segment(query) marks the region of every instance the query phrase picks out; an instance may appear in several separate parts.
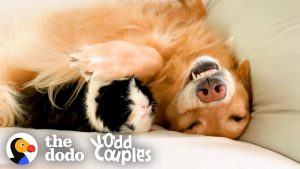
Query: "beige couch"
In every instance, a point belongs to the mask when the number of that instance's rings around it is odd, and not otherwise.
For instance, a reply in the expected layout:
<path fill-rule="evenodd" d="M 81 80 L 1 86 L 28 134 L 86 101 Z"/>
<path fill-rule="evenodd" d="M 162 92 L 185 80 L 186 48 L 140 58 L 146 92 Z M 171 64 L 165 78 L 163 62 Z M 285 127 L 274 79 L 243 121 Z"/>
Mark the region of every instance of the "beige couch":
<path fill-rule="evenodd" d="M 209 12 L 208 21 L 211 26 L 221 32 L 225 35 L 234 37 L 233 48 L 237 56 L 243 59 L 250 58 L 252 70 L 253 94 L 254 98 L 253 103 L 253 118 L 249 126 L 241 140 L 253 143 L 280 153 L 297 161 L 300 162 L 300 90 L 299 86 L 300 80 L 300 1 L 296 0 L 283 1 L 277 0 L 211 0 L 208 4 L 208 10 Z"/>

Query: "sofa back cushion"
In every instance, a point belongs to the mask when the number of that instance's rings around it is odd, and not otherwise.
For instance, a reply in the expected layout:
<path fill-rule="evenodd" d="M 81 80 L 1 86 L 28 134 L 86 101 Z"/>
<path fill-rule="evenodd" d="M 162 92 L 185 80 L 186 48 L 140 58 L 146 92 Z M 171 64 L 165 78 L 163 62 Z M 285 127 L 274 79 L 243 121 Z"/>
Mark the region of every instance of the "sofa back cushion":
<path fill-rule="evenodd" d="M 251 72 L 253 92 L 253 110 L 252 119 L 247 129 L 240 139 L 244 141 L 250 142 L 280 153 L 296 161 L 300 162 L 300 8 L 300 1 L 294 0 L 287 1 L 277 0 L 210 0 L 207 5 L 208 9 L 208 24 L 214 29 L 226 36 L 233 36 L 233 50 L 240 59 L 249 59 L 251 64 Z"/>

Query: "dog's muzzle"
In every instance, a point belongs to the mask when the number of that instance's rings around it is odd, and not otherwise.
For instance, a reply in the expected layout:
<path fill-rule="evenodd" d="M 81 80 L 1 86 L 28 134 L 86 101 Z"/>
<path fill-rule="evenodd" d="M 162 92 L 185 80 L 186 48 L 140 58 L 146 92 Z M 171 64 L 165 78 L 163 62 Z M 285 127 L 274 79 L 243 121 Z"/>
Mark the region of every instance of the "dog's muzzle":
<path fill-rule="evenodd" d="M 225 98 L 227 91 L 226 83 L 223 81 L 224 73 L 221 69 L 217 61 L 209 57 L 201 57 L 193 66 L 190 72 L 190 76 L 189 76 L 191 81 L 196 81 L 197 85 L 196 91 L 198 99 L 203 103 L 209 103 L 217 101 L 219 101 Z"/>

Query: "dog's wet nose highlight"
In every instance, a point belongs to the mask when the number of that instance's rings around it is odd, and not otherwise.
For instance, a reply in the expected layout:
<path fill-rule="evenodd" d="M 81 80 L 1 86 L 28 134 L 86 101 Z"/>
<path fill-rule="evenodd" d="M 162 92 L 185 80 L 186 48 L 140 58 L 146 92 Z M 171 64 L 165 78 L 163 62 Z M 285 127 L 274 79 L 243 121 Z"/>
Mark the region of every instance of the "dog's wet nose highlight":
<path fill-rule="evenodd" d="M 214 80 L 206 80 L 208 81 L 200 86 L 198 91 L 197 92 L 197 96 L 200 100 L 200 101 L 204 103 L 208 103 L 221 100 L 222 99 L 226 96 L 226 86 L 222 83 L 220 81 Z"/>

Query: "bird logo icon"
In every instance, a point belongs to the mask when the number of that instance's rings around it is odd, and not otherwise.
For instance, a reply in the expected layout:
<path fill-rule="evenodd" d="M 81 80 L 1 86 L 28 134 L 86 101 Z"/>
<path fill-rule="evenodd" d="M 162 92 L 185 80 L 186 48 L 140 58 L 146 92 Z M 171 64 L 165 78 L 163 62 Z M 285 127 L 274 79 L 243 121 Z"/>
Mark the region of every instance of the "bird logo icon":
<path fill-rule="evenodd" d="M 21 165 L 25 165 L 31 163 L 35 158 L 37 154 L 37 149 L 38 149 L 36 140 L 30 135 L 26 133 L 18 133 L 14 135 L 8 140 L 6 148 L 8 157 L 10 158 L 10 160 L 17 164 Z"/>

